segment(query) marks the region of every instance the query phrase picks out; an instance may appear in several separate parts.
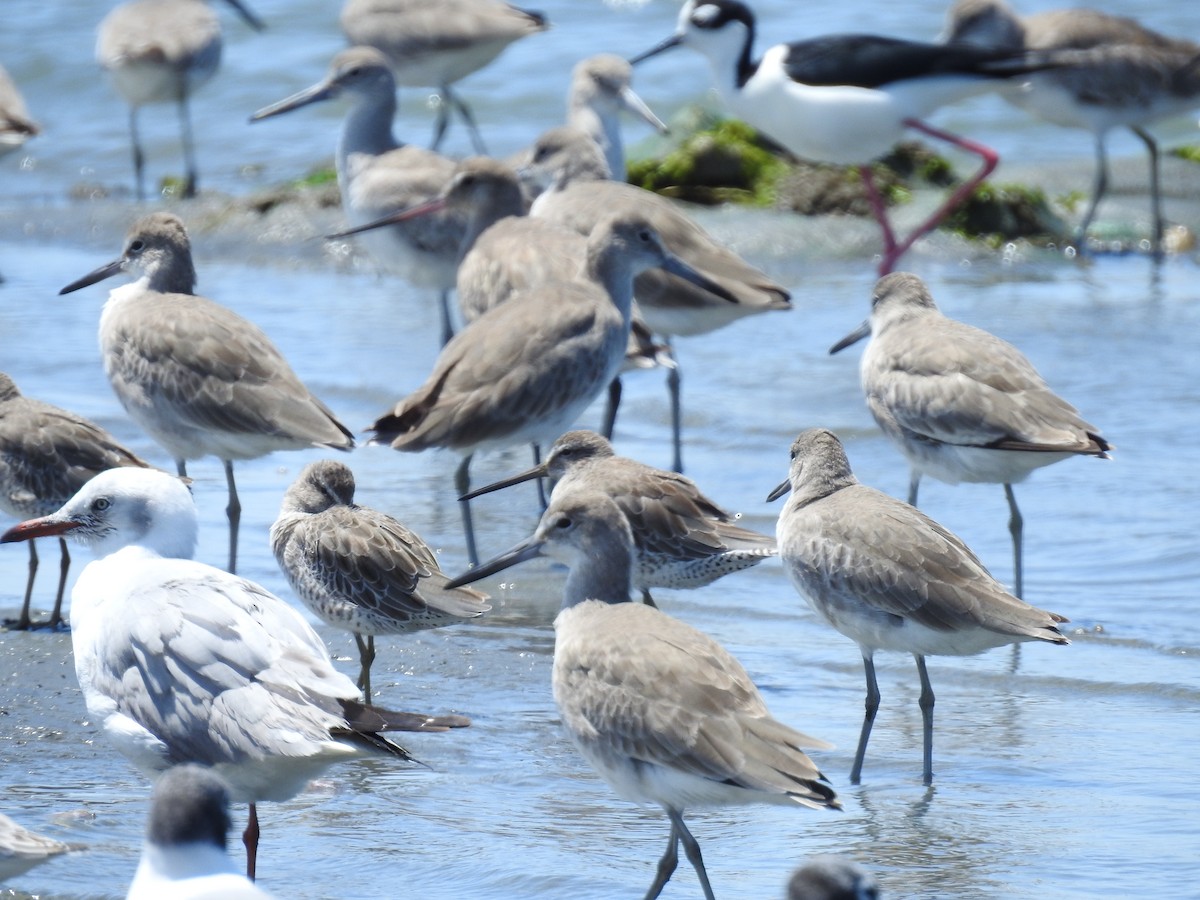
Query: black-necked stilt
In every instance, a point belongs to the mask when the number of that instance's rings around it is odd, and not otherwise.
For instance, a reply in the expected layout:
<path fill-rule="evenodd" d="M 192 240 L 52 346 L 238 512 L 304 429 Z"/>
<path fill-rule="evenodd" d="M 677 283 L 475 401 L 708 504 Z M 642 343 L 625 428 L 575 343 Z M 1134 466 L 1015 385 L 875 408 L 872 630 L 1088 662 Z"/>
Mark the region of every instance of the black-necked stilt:
<path fill-rule="evenodd" d="M 1078 454 L 1105 458 L 1109 445 L 1075 408 L 1054 393 L 1031 364 L 1015 347 L 990 333 L 942 315 L 923 280 L 910 273 L 894 273 L 880 280 L 874 289 L 869 320 L 830 349 L 833 354 L 870 335 L 861 360 L 861 379 L 869 410 L 886 435 L 898 446 L 911 465 L 909 503 L 915 506 L 920 479 L 924 473 L 949 484 L 964 482 L 1003 484 L 1010 509 L 1010 528 L 1014 550 L 1014 593 L 1023 596 L 1022 519 L 1011 487 L 1036 469 Z"/>
<path fill-rule="evenodd" d="M 796 155 L 812 161 L 858 166 L 885 243 L 879 274 L 886 274 L 918 238 L 930 231 L 994 169 L 999 157 L 991 149 L 928 125 L 921 120 L 941 105 L 990 88 L 998 80 L 1029 71 L 1031 65 L 1024 55 L 972 46 L 949 46 L 865 35 L 838 35 L 773 46 L 758 61 L 752 57 L 756 21 L 750 8 L 737 0 L 688 0 L 680 14 L 676 34 L 632 60 L 636 63 L 677 46 L 690 46 L 710 59 L 720 93 L 730 110 Z M 889 151 L 908 127 L 979 155 L 984 162 L 978 172 L 957 188 L 943 205 L 901 241 L 894 234 L 868 164 Z"/>

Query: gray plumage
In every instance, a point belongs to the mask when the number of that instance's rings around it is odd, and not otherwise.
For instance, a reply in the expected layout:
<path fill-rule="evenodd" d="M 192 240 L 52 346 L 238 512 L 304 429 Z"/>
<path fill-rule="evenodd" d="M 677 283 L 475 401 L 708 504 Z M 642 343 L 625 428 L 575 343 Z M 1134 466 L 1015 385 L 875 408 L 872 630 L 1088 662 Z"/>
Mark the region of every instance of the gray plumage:
<path fill-rule="evenodd" d="M 1013 536 L 1015 594 L 1023 596 L 1022 521 L 1011 485 L 1024 480 L 1034 469 L 1077 455 L 1106 458 L 1111 446 L 1075 408 L 1053 392 L 1025 356 L 1012 345 L 987 332 L 942 315 L 923 281 L 911 273 L 893 273 L 876 282 L 869 320 L 830 349 L 833 354 L 868 335 L 872 337 L 861 358 L 861 379 L 869 410 L 879 426 L 904 454 L 911 467 L 909 502 L 916 506 L 920 478 L 926 474 L 953 485 L 962 481 L 1003 484 L 1010 508 L 1010 530 Z"/>
<path fill-rule="evenodd" d="M 83 417 L 35 399 L 22 396 L 10 376 L 0 372 L 0 510 L 22 519 L 46 515 L 58 509 L 98 472 L 118 466 L 147 467 L 147 463 L 121 445 L 106 431 Z M 15 626 L 18 630 L 31 627 L 30 607 L 38 560 L 34 541 L 29 541 L 29 573 L 21 612 Z M 55 628 L 62 623 L 61 610 L 70 558 L 65 541 L 60 538 L 61 564 L 54 606 L 48 625 Z"/>
<path fill-rule="evenodd" d="M 686 477 L 616 455 L 611 443 L 595 432 L 576 430 L 562 435 L 550 449 L 543 464 L 514 477 L 472 492 L 468 498 L 538 477 L 548 477 L 556 483 L 554 494 L 582 490 L 602 491 L 615 501 L 628 520 L 634 544 L 633 584 L 649 603 L 651 588 L 687 589 L 704 586 L 727 574 L 747 568 L 777 553 L 774 539 L 734 524 L 736 519 L 701 492 L 695 483 Z"/>
<path fill-rule="evenodd" d="M 847 858 L 824 853 L 812 858 L 794 872 L 789 881 L 786 900 L 877 900 L 880 894 L 875 878 L 863 867 L 856 862 Z"/>
<path fill-rule="evenodd" d="M 0 882 L 16 877 L 57 856 L 82 848 L 78 846 L 60 842 L 28 830 L 5 815 L 0 814 Z"/>
<path fill-rule="evenodd" d="M 708 899 L 713 896 L 698 844 L 682 819 L 687 807 L 754 803 L 797 804 L 816 809 L 839 809 L 841 804 L 803 748 L 829 746 L 773 719 L 747 672 L 728 651 L 710 637 L 652 607 L 629 603 L 634 542 L 627 520 L 615 502 L 605 494 L 581 489 L 555 496 L 531 539 L 457 580 L 470 582 L 537 555 L 547 555 L 569 567 L 562 609 L 555 622 L 554 695 L 566 732 L 586 759 L 620 796 L 630 801 L 661 804 L 671 822 L 671 838 L 646 898 L 657 897 L 676 867 L 680 841 Z"/>
<path fill-rule="evenodd" d="M 0 66 L 0 157 L 19 149 L 29 139 L 40 133 L 40 127 L 30 116 L 23 98 L 7 70 Z"/>
<path fill-rule="evenodd" d="M 826 429 L 810 429 L 801 433 L 792 444 L 789 478 L 772 493 L 770 500 L 792 491 L 778 519 L 777 534 L 781 559 L 792 583 L 824 621 L 860 645 L 868 684 L 866 714 L 851 776 L 852 783 L 859 783 L 866 746 L 879 700 L 872 659 L 876 649 L 905 651 L 914 654 L 922 683 L 921 706 L 924 722 L 924 779 L 932 781 L 932 712 L 934 699 L 923 660 L 926 655 L 970 655 L 1010 643 L 1035 640 L 1059 644 L 1069 643 L 1057 627 L 1066 618 L 1031 606 L 1006 591 L 959 538 L 910 505 L 857 482 L 838 437 Z"/>
<path fill-rule="evenodd" d="M 406 633 L 476 617 L 490 609 L 486 595 L 470 589 L 449 590 L 434 553 L 420 537 L 389 515 L 354 503 L 355 481 L 350 468 L 340 462 L 325 460 L 308 464 L 285 494 L 280 512 L 270 531 L 271 548 L 280 567 L 298 596 L 323 622 L 353 632 L 360 652 L 359 688 L 370 698 L 370 667 L 374 657 L 374 635 Z"/>
<path fill-rule="evenodd" d="M 161 211 L 139 219 L 129 231 L 121 257 L 64 287 L 59 293 L 68 293 L 125 271 L 139 279 L 111 291 L 100 319 L 100 345 L 106 373 L 115 392 L 130 416 L 174 457 L 179 474 L 185 474 L 187 460 L 216 455 L 224 464 L 229 493 L 230 544 L 229 569 L 235 571 L 240 506 L 233 477 L 233 461 L 257 458 L 274 451 L 326 447 L 349 451 L 354 445 L 353 435 L 301 381 L 264 331 L 229 309 L 194 293 L 196 277 L 187 233 L 179 217 Z"/>

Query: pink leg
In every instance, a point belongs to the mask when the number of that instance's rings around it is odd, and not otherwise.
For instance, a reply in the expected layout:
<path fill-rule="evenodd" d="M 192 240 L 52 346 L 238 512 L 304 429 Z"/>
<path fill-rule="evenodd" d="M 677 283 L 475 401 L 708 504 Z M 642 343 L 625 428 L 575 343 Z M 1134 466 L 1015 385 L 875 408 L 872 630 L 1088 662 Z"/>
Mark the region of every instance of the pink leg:
<path fill-rule="evenodd" d="M 882 269 L 889 259 L 895 259 L 896 239 L 886 213 L 886 205 L 875 183 L 870 165 L 863 165 L 858 168 L 873 214 L 880 226 L 884 243 L 883 261 L 879 275 L 887 274 L 890 269 Z"/>
<path fill-rule="evenodd" d="M 249 803 L 249 820 L 243 835 L 243 841 L 247 854 L 247 876 L 252 882 L 256 878 L 256 857 L 260 832 L 255 803 Z"/>
<path fill-rule="evenodd" d="M 973 192 L 978 185 L 995 169 L 999 159 L 998 154 L 986 146 L 935 128 L 915 119 L 906 119 L 904 125 L 952 144 L 980 156 L 984 162 L 976 174 L 959 186 L 941 206 L 924 222 L 915 229 L 900 243 L 885 253 L 880 266 L 880 276 L 890 272 L 903 254 L 921 237 L 930 232 Z"/>

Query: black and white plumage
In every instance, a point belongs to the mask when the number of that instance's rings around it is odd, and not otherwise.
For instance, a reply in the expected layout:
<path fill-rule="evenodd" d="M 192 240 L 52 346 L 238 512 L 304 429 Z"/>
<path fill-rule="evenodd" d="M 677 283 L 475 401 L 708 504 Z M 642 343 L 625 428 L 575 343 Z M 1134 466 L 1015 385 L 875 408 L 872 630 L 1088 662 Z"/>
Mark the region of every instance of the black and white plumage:
<path fill-rule="evenodd" d="M 919 702 L 924 727 L 924 782 L 932 782 L 933 693 L 924 661 L 927 655 L 973 655 L 992 648 L 1023 641 L 1068 642 L 1058 629 L 1065 617 L 1036 608 L 1009 594 L 989 573 L 972 551 L 956 536 L 912 506 L 856 481 L 841 443 L 834 433 L 820 428 L 803 431 L 792 444 L 789 477 L 768 496 L 771 501 L 791 492 L 776 524 L 780 555 L 792 583 L 825 622 L 860 645 L 867 682 L 864 722 L 849 780 L 859 784 L 867 744 L 880 700 L 873 659 L 878 649 L 913 653 L 922 685 Z"/>
<path fill-rule="evenodd" d="M 288 490 L 270 534 L 271 548 L 280 567 L 298 596 L 323 622 L 353 632 L 359 649 L 361 665 L 358 686 L 370 699 L 370 668 L 375 656 L 374 635 L 406 633 L 474 618 L 489 610 L 486 594 L 464 588 L 448 590 L 435 554 L 421 538 L 390 515 L 355 503 L 355 481 L 351 469 L 340 461 L 324 460 L 308 464 Z"/>
<path fill-rule="evenodd" d="M 1026 357 L 1014 346 L 987 332 L 942 315 L 924 281 L 910 273 L 893 273 L 876 283 L 869 320 L 830 349 L 833 354 L 870 335 L 861 360 L 861 382 L 869 410 L 880 427 L 906 457 L 911 467 L 909 503 L 915 506 L 923 473 L 950 484 L 966 482 L 1003 484 L 1010 509 L 1009 527 L 1014 546 L 1014 593 L 1023 597 L 1022 519 L 1012 487 L 1036 469 L 1078 455 L 1106 458 L 1111 445 L 1066 401 L 1053 392 Z"/>
<path fill-rule="evenodd" d="M 228 782 L 233 799 L 252 805 L 247 835 L 251 876 L 257 837 L 256 801 L 289 799 L 331 763 L 377 753 L 410 760 L 408 752 L 382 735 L 385 730 L 440 731 L 469 724 L 465 717 L 397 713 L 364 704 L 354 683 L 333 667 L 322 639 L 296 610 L 255 583 L 191 559 L 197 536 L 197 513 L 188 489 L 176 478 L 154 469 L 120 468 L 97 474 L 59 512 L 23 523 L 0 535 L 0 543 L 65 533 L 93 548 L 97 558 L 82 571 L 72 593 L 71 630 L 76 672 L 88 710 L 117 749 L 150 778 L 178 763 L 194 762 L 212 766 Z"/>
<path fill-rule="evenodd" d="M 541 554 L 569 566 L 562 607 L 555 621 L 553 692 L 566 732 L 586 760 L 624 800 L 661 805 L 672 825 L 669 840 L 646 899 L 657 898 L 677 866 L 680 842 L 697 873 L 706 899 L 714 896 L 698 843 L 684 822 L 684 812 L 693 807 L 766 803 L 840 810 L 840 801 L 803 748 L 828 748 L 826 744 L 774 720 L 748 673 L 716 640 L 650 606 L 629 602 L 634 554 L 632 534 L 622 509 L 606 494 L 585 489 L 556 493 L 532 538 L 451 583 L 471 582 Z"/>

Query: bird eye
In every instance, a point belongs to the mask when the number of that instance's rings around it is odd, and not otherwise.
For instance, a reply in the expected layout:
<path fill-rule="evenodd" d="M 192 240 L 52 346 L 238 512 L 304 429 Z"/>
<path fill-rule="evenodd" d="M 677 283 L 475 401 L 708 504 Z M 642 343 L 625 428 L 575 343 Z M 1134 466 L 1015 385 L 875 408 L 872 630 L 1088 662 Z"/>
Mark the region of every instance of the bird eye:
<path fill-rule="evenodd" d="M 102 512 L 108 509 L 111 504 L 109 499 L 102 497 L 93 501 L 92 506 L 93 511 Z"/>
<path fill-rule="evenodd" d="M 638 239 L 644 243 L 651 243 L 653 239 L 652 232 L 648 229 L 641 229 L 638 233 Z"/>
<path fill-rule="evenodd" d="M 555 525 L 556 529 L 564 530 L 569 528 L 573 525 L 572 521 L 569 517 L 563 516 L 556 520 Z"/>
<path fill-rule="evenodd" d="M 128 249 L 132 252 L 141 252 L 145 246 L 144 241 L 138 239 L 131 242 Z"/>

